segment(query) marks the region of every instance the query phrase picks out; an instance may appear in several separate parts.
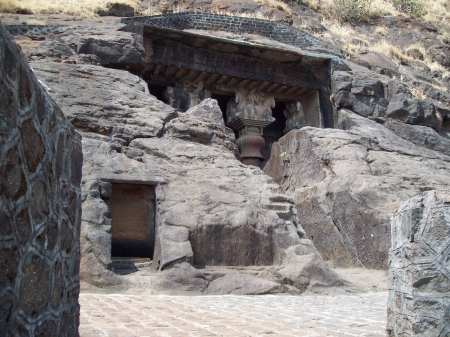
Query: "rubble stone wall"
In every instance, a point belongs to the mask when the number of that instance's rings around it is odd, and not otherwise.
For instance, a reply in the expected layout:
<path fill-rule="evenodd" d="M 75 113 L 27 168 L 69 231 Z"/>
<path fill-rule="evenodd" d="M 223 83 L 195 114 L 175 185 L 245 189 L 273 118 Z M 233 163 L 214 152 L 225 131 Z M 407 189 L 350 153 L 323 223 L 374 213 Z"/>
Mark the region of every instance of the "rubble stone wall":
<path fill-rule="evenodd" d="M 437 336 L 442 337 L 450 335 L 450 223 L 450 190 L 430 191 L 420 196 L 417 196 L 402 204 L 392 219 L 392 244 L 390 253 L 389 280 L 388 322 L 387 330 L 390 336 Z"/>
<path fill-rule="evenodd" d="M 78 336 L 79 312 L 79 239 L 81 208 L 80 186 L 82 161 L 81 139 L 56 105 L 36 79 L 16 44 L 0 23 L 0 267 L 0 335 L 5 336 Z"/>
<path fill-rule="evenodd" d="M 248 34 L 257 34 L 271 39 L 278 42 L 305 49 L 321 49 L 322 52 L 337 55 L 341 55 L 338 50 L 321 40 L 305 32 L 282 23 L 253 18 L 249 18 L 207 13 L 202 13 L 184 12 L 164 15 L 123 18 L 121 22 L 127 24 L 134 24 L 147 25 L 178 30 L 192 29 L 217 31 L 222 30 L 238 34 L 244 32 Z"/>

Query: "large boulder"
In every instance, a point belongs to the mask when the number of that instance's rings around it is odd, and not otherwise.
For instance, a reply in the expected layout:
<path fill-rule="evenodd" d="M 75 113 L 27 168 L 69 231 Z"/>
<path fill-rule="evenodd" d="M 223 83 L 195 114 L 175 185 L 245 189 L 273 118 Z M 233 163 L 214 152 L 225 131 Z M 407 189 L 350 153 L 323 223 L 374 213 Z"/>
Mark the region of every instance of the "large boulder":
<path fill-rule="evenodd" d="M 79 63 L 87 63 L 80 60 L 78 56 L 94 58 L 97 62 L 103 66 L 118 68 L 125 68 L 133 72 L 138 73 L 144 69 L 145 63 L 145 53 L 143 45 L 142 36 L 137 34 L 117 30 L 117 26 L 104 25 L 95 27 L 73 27 L 69 28 L 65 27 L 66 32 L 60 32 L 57 37 L 43 41 L 37 48 L 28 52 L 27 57 L 32 60 L 36 60 L 50 58 L 58 62 Z M 44 37 L 50 34 L 45 31 L 50 26 L 38 26 L 35 30 L 41 30 Z"/>
<path fill-rule="evenodd" d="M 450 303 L 449 299 L 450 287 L 450 190 L 439 190 L 429 192 L 416 196 L 400 205 L 391 222 L 392 241 L 390 253 L 389 274 L 389 286 L 388 319 L 387 329 L 390 336 L 450 336 Z"/>
<path fill-rule="evenodd" d="M 30 64 L 36 75 L 48 88 L 50 94 L 64 109 L 65 114 L 69 120 L 78 130 L 109 137 L 112 144 L 127 144 L 134 139 L 161 136 L 164 124 L 177 115 L 172 108 L 157 100 L 149 94 L 147 84 L 141 79 L 128 72 L 91 65 L 85 65 L 51 62 L 46 60 L 32 61 Z"/>
<path fill-rule="evenodd" d="M 346 108 L 364 117 L 384 123 L 391 118 L 407 124 L 429 126 L 440 132 L 445 126 L 450 124 L 446 116 L 450 114 L 450 94 L 427 85 L 421 89 L 430 97 L 423 101 L 415 97 L 407 86 L 399 80 L 379 74 L 359 65 L 346 61 L 346 65 L 352 70 L 348 71 L 340 70 L 334 72 L 331 79 L 332 100 L 336 108 Z"/>
<path fill-rule="evenodd" d="M 344 109 L 339 109 L 337 123 L 341 129 L 320 129 L 308 127 L 290 132 L 273 145 L 270 159 L 263 171 L 273 177 L 294 200 L 302 226 L 325 260 L 330 260 L 340 266 L 363 266 L 371 268 L 386 268 L 390 235 L 390 219 L 402 201 L 422 191 L 450 186 L 450 156 L 421 146 L 420 138 L 416 138 L 414 143 L 398 136 L 382 125 Z M 436 147 L 449 141 L 437 135 L 439 142 L 435 141 Z"/>

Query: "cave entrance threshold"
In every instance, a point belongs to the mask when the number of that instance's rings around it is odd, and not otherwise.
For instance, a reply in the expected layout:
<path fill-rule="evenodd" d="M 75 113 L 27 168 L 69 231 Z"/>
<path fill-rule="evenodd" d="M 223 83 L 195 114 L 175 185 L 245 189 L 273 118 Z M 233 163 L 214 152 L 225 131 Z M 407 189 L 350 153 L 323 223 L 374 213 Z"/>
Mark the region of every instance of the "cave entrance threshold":
<path fill-rule="evenodd" d="M 109 203 L 112 221 L 111 230 L 111 257 L 113 260 L 122 259 L 153 259 L 155 235 L 155 186 L 113 183 Z"/>

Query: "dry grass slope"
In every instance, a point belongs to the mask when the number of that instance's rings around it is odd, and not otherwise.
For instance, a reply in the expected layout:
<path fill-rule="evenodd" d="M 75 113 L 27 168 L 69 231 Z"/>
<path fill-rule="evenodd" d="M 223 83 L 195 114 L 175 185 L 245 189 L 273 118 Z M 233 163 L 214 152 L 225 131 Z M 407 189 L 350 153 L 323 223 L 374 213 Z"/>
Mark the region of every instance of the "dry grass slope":
<path fill-rule="evenodd" d="M 24 13 L 41 14 L 39 13 L 54 14 L 59 13 L 63 14 L 90 17 L 94 17 L 98 11 L 108 9 L 112 2 L 111 0 L 30 0 L 0 0 L 0 12 L 7 13 Z M 119 3 L 128 5 L 138 10 L 139 6 L 139 0 L 114 0 L 113 3 Z"/>
<path fill-rule="evenodd" d="M 306 4 L 311 8 L 324 14 L 330 16 L 337 11 L 338 13 L 342 12 L 342 8 L 335 8 L 343 3 L 361 2 L 361 6 L 357 7 L 353 7 L 354 11 L 360 10 L 365 12 L 363 14 L 369 17 L 375 17 L 395 15 L 403 15 L 407 16 L 414 15 L 418 15 L 413 10 L 409 9 L 408 4 L 415 3 L 420 5 L 412 8 L 421 8 L 421 12 L 420 19 L 433 23 L 441 23 L 446 25 L 450 25 L 450 0 L 434 0 L 430 1 L 420 0 L 360 0 L 354 1 L 348 0 L 303 0 L 302 2 Z M 394 6 L 394 3 L 406 3 L 406 10 L 402 11 L 400 10 L 401 6 Z M 422 8 L 420 4 L 424 5 Z"/>

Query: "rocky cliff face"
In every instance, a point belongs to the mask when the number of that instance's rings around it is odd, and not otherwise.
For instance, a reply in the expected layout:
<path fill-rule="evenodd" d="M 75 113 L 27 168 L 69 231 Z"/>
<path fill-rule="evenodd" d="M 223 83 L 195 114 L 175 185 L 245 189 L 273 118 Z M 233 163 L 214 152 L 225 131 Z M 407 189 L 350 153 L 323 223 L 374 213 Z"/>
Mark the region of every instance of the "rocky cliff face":
<path fill-rule="evenodd" d="M 307 234 L 324 258 L 342 266 L 364 266 L 370 268 L 387 268 L 387 255 L 390 239 L 390 218 L 403 200 L 425 190 L 436 189 L 449 184 L 450 172 L 450 159 L 447 155 L 419 146 L 398 136 L 382 125 L 362 117 L 347 109 L 340 109 L 338 113 L 338 123 L 344 130 L 336 130 L 308 128 L 292 131 L 273 145 L 271 158 L 263 170 L 272 176 L 293 198 L 297 208 L 299 218 Z"/>
<path fill-rule="evenodd" d="M 364 266 L 370 268 L 386 268 L 390 234 L 389 220 L 402 201 L 420 192 L 449 186 L 450 170 L 450 139 L 446 131 L 448 126 L 449 106 L 442 102 L 430 99 L 421 101 L 413 97 L 405 85 L 387 76 L 377 74 L 350 62 L 346 62 L 352 71 L 334 71 L 332 78 L 332 98 L 336 111 L 336 130 L 305 128 L 288 133 L 273 146 L 271 158 L 263 171 L 272 176 L 295 201 L 302 226 L 324 258 L 342 266 Z"/>
<path fill-rule="evenodd" d="M 154 265 L 160 270 L 168 269 L 165 275 L 169 281 L 161 281 L 161 287 L 180 287 L 180 283 L 193 283 L 194 289 L 214 293 L 229 293 L 241 288 L 242 293 L 288 292 L 301 292 L 311 285 L 338 285 L 343 283 L 326 268 L 322 259 L 298 223 L 292 199 L 284 194 L 279 185 L 259 169 L 241 164 L 236 158 L 237 151 L 233 132 L 225 127 L 220 109 L 215 100 L 207 100 L 184 113 L 178 113 L 149 94 L 144 81 L 126 71 L 109 69 L 93 65 L 77 65 L 52 62 L 46 59 L 30 63 L 39 78 L 48 85 L 54 98 L 66 111 L 68 118 L 83 136 L 84 165 L 83 170 L 83 208 L 81 246 L 82 253 L 81 278 L 96 285 L 117 284 L 123 281 L 111 271 L 111 237 L 109 233 L 111 217 L 107 202 L 112 181 L 148 184 L 156 184 L 156 231 Z M 258 276 L 233 274 L 209 279 L 188 265 L 242 266 L 273 266 Z M 189 277 L 193 272 L 201 276 Z M 181 267 L 173 268 L 178 263 Z"/>
<path fill-rule="evenodd" d="M 248 276 L 256 284 L 264 283 L 257 291 L 246 288 L 242 293 L 257 293 L 287 291 L 298 292 L 313 284 L 340 284 L 335 276 L 329 273 L 311 242 L 315 245 L 323 258 L 341 266 L 364 266 L 374 268 L 386 268 L 389 242 L 389 219 L 402 201 L 421 191 L 449 186 L 449 94 L 431 88 L 428 100 L 420 100 L 401 82 L 393 78 L 399 74 L 395 65 L 375 55 L 361 56 L 364 60 L 353 60 L 368 67 L 348 62 L 330 75 L 336 129 L 304 128 L 290 132 L 273 145 L 271 158 L 264 168 L 265 176 L 259 169 L 243 166 L 235 157 L 237 151 L 232 133 L 224 126 L 220 111 L 214 101 L 206 101 L 196 108 L 185 113 L 177 112 L 148 93 L 146 83 L 136 75 L 143 66 L 144 55 L 140 37 L 132 33 L 118 31 L 116 24 L 95 30 L 72 26 L 28 53 L 34 71 L 64 110 L 72 124 L 83 134 L 83 149 L 85 156 L 83 175 L 82 277 L 92 283 L 102 285 L 123 282 L 112 272 L 110 227 L 111 219 L 108 201 L 113 183 L 150 184 L 155 187 L 157 206 L 154 263 L 167 277 L 162 286 L 173 287 L 188 284 L 207 293 L 234 292 L 248 282 L 229 275 L 214 279 L 191 266 L 197 264 L 274 266 Z"/>

